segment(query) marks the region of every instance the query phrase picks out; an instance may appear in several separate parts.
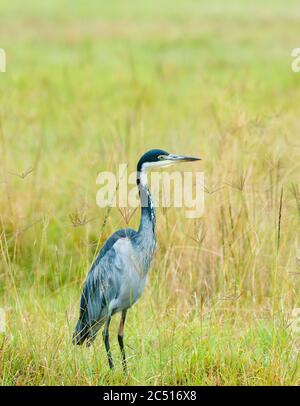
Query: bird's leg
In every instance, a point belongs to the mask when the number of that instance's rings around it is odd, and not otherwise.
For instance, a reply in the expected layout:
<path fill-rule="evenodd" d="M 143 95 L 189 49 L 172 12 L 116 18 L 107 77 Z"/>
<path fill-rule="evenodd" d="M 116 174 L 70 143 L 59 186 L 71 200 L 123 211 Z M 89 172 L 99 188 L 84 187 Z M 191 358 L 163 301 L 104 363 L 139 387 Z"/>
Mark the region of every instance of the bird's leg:
<path fill-rule="evenodd" d="M 106 320 L 106 321 L 103 332 L 103 338 L 105 345 L 109 363 L 110 369 L 112 369 L 114 368 L 111 351 L 110 349 L 109 338 L 109 327 L 111 319 L 111 314 L 108 314 Z"/>
<path fill-rule="evenodd" d="M 124 372 L 127 373 L 127 367 L 125 351 L 123 342 L 124 330 L 125 323 L 127 310 L 123 310 L 122 313 L 119 327 L 118 334 L 118 340 L 122 356 L 122 364 Z"/>

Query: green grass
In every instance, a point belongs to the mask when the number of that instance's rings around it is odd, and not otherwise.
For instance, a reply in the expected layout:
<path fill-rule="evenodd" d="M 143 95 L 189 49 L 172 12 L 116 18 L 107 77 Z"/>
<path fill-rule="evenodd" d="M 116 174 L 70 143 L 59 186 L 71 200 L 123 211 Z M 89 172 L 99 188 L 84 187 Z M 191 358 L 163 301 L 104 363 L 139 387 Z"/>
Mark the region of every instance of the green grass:
<path fill-rule="evenodd" d="M 0 5 L 0 46 L 7 52 L 7 72 L 0 75 L 0 303 L 7 313 L 7 332 L 0 336 L 0 381 L 2 385 L 132 384 L 225 385 L 299 385 L 299 336 L 291 326 L 291 312 L 299 307 L 300 209 L 299 168 L 299 137 L 300 75 L 291 71 L 291 50 L 299 45 L 299 9 L 297 1 L 191 1 L 72 1 L 27 2 L 3 0 Z M 112 209 L 103 228 L 105 211 L 96 206 L 96 176 L 102 170 L 114 170 L 120 162 L 128 162 L 131 171 L 142 152 L 153 147 L 204 157 L 203 162 L 194 168 L 205 172 L 205 212 L 200 220 L 187 220 L 182 209 L 158 210 L 158 248 L 144 295 L 129 312 L 125 332 L 129 370 L 128 378 L 122 374 L 116 334 L 118 317 L 112 322 L 111 335 L 116 372 L 110 373 L 100 335 L 91 349 L 72 347 L 71 337 L 78 313 L 80 289 L 97 247 L 116 229 L 127 225 L 118 209 Z M 73 227 L 71 219 L 76 214 L 91 221 L 80 227 Z M 139 216 L 138 210 L 129 222 L 131 227 L 137 227 Z M 24 179 L 18 175 L 34 168 Z"/>

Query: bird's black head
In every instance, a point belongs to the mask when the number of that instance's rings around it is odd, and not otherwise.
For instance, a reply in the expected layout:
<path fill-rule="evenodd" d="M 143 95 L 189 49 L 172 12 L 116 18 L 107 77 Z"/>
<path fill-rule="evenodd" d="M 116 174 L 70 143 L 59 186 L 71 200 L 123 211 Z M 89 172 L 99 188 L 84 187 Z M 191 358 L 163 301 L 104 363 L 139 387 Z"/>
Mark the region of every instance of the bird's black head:
<path fill-rule="evenodd" d="M 155 166 L 155 163 L 157 163 L 161 161 L 161 157 L 169 155 L 166 151 L 159 149 L 153 149 L 148 151 L 144 154 L 142 156 L 138 162 L 137 167 L 137 171 L 141 173 L 142 169 L 148 166 Z"/>
<path fill-rule="evenodd" d="M 146 171 L 151 168 L 167 166 L 180 162 L 195 161 L 201 159 L 199 158 L 171 154 L 164 150 L 158 149 L 152 149 L 145 153 L 140 159 L 137 165 L 137 171 L 139 172 Z"/>

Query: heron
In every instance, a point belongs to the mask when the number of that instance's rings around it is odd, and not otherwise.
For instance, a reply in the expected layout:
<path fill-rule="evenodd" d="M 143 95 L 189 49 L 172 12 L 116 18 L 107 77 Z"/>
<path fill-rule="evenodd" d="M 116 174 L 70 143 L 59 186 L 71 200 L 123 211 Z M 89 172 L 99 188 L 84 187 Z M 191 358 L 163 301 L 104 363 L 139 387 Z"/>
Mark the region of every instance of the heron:
<path fill-rule="evenodd" d="M 148 271 L 156 248 L 156 216 L 153 202 L 147 181 L 147 174 L 152 168 L 164 167 L 179 163 L 198 160 L 201 158 L 172 154 L 160 149 L 153 149 L 142 155 L 137 164 L 137 184 L 141 206 L 140 224 L 137 231 L 130 228 L 121 229 L 112 234 L 104 244 L 93 263 L 84 283 L 80 303 L 79 318 L 73 336 L 73 343 L 79 345 L 86 343 L 87 347 L 93 343 L 100 329 L 104 325 L 102 333 L 110 369 L 114 367 L 109 338 L 109 328 L 112 316 L 117 313 L 121 313 L 118 335 L 118 341 L 121 352 L 123 370 L 127 372 L 126 356 L 124 346 L 124 329 L 127 311 L 139 299 L 143 292 L 146 283 Z"/>

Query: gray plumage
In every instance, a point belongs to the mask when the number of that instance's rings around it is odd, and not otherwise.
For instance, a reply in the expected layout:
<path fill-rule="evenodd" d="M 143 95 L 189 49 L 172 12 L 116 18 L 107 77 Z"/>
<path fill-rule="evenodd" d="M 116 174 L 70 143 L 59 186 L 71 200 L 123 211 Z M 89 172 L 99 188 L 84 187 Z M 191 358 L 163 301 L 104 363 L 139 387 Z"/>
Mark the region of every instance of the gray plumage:
<path fill-rule="evenodd" d="M 126 312 L 140 297 L 146 284 L 147 275 L 156 246 L 156 239 L 155 228 L 156 222 L 155 211 L 147 183 L 145 173 L 150 166 L 164 166 L 163 164 L 159 165 L 160 160 L 167 161 L 174 160 L 195 160 L 195 158 L 172 155 L 162 150 L 152 150 L 142 156 L 137 166 L 138 174 L 137 181 L 141 202 L 141 219 L 138 231 L 128 228 L 117 231 L 108 239 L 100 251 L 88 274 L 82 290 L 79 319 L 73 337 L 73 343 L 81 345 L 86 341 L 89 346 L 94 340 L 101 326 L 105 323 L 103 334 L 110 367 L 113 368 L 112 356 L 110 350 L 108 333 L 111 316 L 118 312 L 122 312 L 121 320 L 118 337 L 123 359 L 123 366 L 126 370 L 126 362 L 123 341 L 123 334 Z"/>
<path fill-rule="evenodd" d="M 142 226 L 138 232 L 132 229 L 123 229 L 116 232 L 108 239 L 99 253 L 88 275 L 85 283 L 83 289 L 80 306 L 80 316 L 76 328 L 77 339 L 77 344 L 81 344 L 86 339 L 88 339 L 88 345 L 92 342 L 106 318 L 107 314 L 113 314 L 129 308 L 137 301 L 143 291 L 145 285 L 147 273 L 154 253 L 156 241 L 155 234 L 155 226 L 151 224 L 145 211 L 142 215 Z"/>

